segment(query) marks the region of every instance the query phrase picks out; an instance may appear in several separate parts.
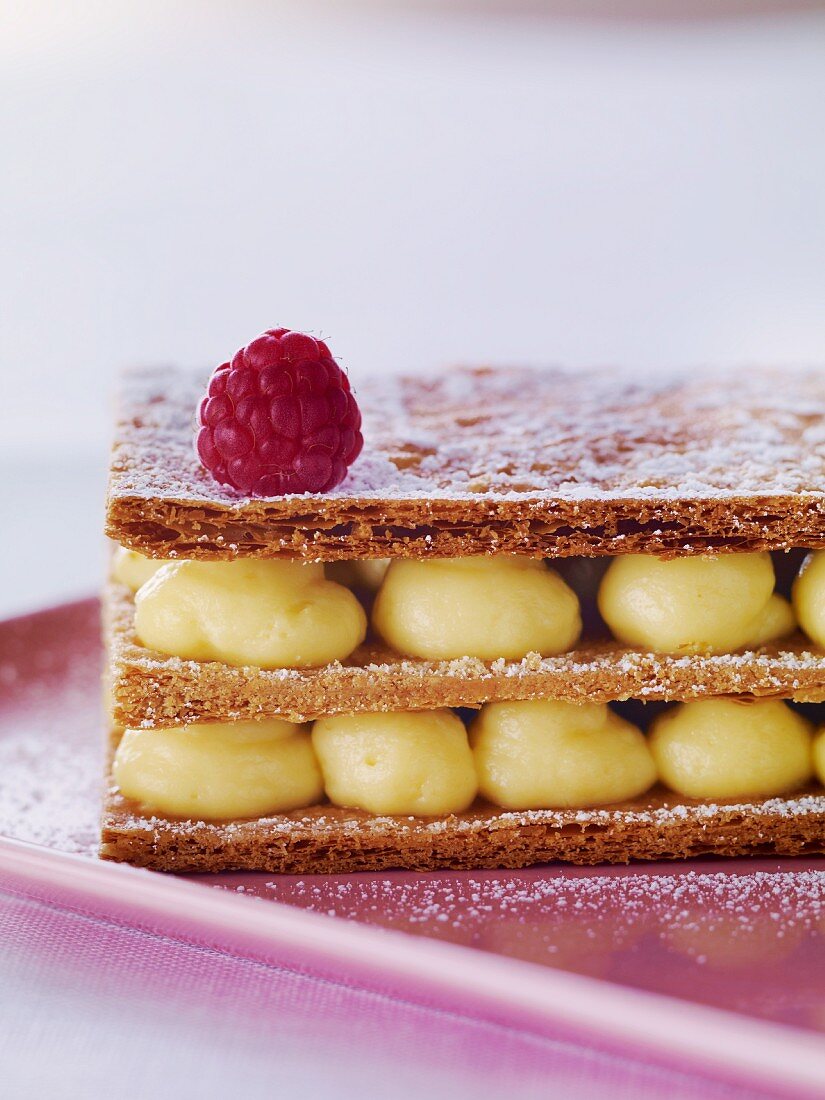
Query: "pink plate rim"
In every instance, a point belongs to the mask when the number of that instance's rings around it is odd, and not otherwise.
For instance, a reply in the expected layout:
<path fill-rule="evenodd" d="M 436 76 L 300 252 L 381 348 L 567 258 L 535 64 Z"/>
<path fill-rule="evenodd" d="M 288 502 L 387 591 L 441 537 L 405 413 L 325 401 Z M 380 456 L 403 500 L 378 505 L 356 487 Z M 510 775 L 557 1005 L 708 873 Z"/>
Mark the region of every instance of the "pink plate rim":
<path fill-rule="evenodd" d="M 57 851 L 0 836 L 0 870 L 17 883 L 20 892 L 53 905 L 111 919 L 122 924 L 346 984 L 364 986 L 387 995 L 473 1014 L 534 1030 L 554 1029 L 598 1041 L 626 1054 L 630 1047 L 635 1053 L 700 1070 L 807 1095 L 823 1095 L 825 1056 L 821 1036 L 707 1007 L 449 943 L 419 938 L 394 930 L 366 926 L 277 903 L 253 904 L 253 900 L 170 876 Z"/>

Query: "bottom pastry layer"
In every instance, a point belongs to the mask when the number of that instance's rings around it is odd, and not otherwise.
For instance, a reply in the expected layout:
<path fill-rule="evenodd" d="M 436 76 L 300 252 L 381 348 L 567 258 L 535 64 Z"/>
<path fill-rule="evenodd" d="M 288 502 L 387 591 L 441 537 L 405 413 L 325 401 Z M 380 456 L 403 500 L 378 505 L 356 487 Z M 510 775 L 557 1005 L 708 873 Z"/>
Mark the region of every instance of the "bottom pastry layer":
<path fill-rule="evenodd" d="M 387 817 L 324 805 L 289 813 L 226 823 L 171 819 L 145 814 L 111 787 L 106 799 L 102 825 L 101 857 L 163 871 L 188 872 L 243 870 L 299 874 L 401 869 L 409 870 L 515 868 L 559 860 L 578 864 L 625 863 L 635 860 L 673 860 L 705 855 L 727 856 L 768 855 L 787 856 L 825 854 L 825 795 L 819 792 L 751 802 L 694 802 L 657 788 L 634 801 L 600 809 L 506 812 L 479 802 L 465 813 L 438 818 Z"/>

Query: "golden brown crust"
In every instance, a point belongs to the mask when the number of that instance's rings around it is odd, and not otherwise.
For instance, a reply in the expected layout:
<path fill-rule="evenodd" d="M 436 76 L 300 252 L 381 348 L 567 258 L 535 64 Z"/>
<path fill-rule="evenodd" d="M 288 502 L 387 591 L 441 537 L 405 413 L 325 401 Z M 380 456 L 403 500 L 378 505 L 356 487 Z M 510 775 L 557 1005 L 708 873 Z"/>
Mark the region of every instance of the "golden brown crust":
<path fill-rule="evenodd" d="M 150 556 L 212 558 L 291 556 L 320 560 L 388 556 L 456 556 L 508 552 L 559 557 L 640 552 L 670 555 L 719 549 L 747 551 L 825 546 L 825 457 L 820 436 L 825 410 L 825 376 L 822 372 L 749 370 L 732 373 L 637 376 L 606 370 L 575 373 L 505 369 L 451 371 L 427 377 L 366 379 L 357 392 L 364 414 L 365 451 L 344 483 L 331 493 L 260 500 L 244 498 L 218 485 L 195 461 L 192 446 L 192 422 L 205 377 L 167 370 L 135 374 L 126 386 L 112 459 L 106 530 L 111 537 Z"/>
<path fill-rule="evenodd" d="M 440 819 L 375 817 L 326 805 L 252 821 L 217 823 L 179 821 L 145 814 L 111 789 L 106 799 L 102 829 L 101 857 L 163 871 L 190 872 L 248 870 L 300 874 L 399 869 L 422 871 L 439 869 L 514 868 L 558 860 L 578 864 L 625 863 L 635 860 L 684 859 L 702 855 L 735 856 L 760 855 L 795 856 L 825 853 L 825 795 L 821 792 L 748 804 L 687 802 L 657 790 L 630 803 L 595 811 L 537 811 L 511 814 L 480 803 L 469 812 Z"/>
<path fill-rule="evenodd" d="M 167 726 L 192 721 L 222 721 L 272 716 L 302 721 L 329 714 L 450 707 L 476 707 L 490 701 L 543 698 L 602 702 L 627 699 L 674 700 L 729 694 L 792 698 L 804 703 L 825 701 L 825 655 L 813 651 L 810 642 L 800 637 L 750 653 L 718 656 L 670 657 L 631 651 L 611 642 L 592 643 L 560 657 L 490 662 L 467 658 L 446 663 L 403 658 L 375 645 L 364 645 L 344 664 L 337 663 L 313 670 L 263 670 L 211 662 L 184 661 L 148 650 L 138 643 L 133 628 L 133 600 L 127 589 L 111 583 L 106 600 L 114 720 L 125 726 Z"/>

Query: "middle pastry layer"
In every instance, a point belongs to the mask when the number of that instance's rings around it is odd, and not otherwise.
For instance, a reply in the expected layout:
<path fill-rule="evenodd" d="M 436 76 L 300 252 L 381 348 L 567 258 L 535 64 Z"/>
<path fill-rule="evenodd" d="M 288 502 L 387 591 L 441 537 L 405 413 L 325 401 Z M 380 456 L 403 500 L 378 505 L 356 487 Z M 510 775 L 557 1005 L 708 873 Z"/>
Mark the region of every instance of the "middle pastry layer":
<path fill-rule="evenodd" d="M 165 726 L 205 720 L 224 721 L 271 716 L 300 722 L 324 715 L 399 709 L 434 709 L 440 707 L 476 707 L 485 702 L 542 698 L 602 702 L 638 698 L 646 700 L 683 700 L 729 694 L 787 698 L 810 702 L 825 701 L 825 655 L 800 636 L 737 654 L 673 656 L 644 652 L 610 641 L 581 643 L 570 653 L 544 658 L 534 654 L 522 659 L 485 661 L 473 658 L 437 661 L 401 657 L 382 643 L 363 643 L 344 661 L 313 669 L 265 669 L 170 657 L 141 645 L 134 632 L 134 606 L 131 591 L 113 583 L 105 594 L 113 717 L 122 726 Z"/>

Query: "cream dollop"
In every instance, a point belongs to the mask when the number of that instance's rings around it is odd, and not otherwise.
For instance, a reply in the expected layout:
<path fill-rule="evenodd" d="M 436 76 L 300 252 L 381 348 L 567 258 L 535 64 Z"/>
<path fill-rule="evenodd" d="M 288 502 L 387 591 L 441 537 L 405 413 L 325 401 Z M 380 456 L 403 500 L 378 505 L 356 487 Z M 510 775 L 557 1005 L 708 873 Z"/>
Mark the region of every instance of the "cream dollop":
<path fill-rule="evenodd" d="M 214 820 L 254 817 L 301 808 L 319 802 L 323 797 L 322 778 L 307 730 L 276 718 L 269 720 L 189 725 L 173 729 L 125 730 L 116 753 L 113 768 L 114 780 L 124 796 L 140 804 L 145 810 L 187 818 Z"/>
<path fill-rule="evenodd" d="M 805 559 L 793 586 L 792 596 L 794 609 L 801 628 L 816 645 L 825 647 L 825 551 L 810 553 Z"/>
<path fill-rule="evenodd" d="M 821 727 L 817 732 L 813 744 L 813 760 L 815 773 L 820 783 L 825 785 L 825 727 Z"/>
<path fill-rule="evenodd" d="M 416 712 L 370 713 L 319 719 L 313 726 L 312 740 L 323 773 L 326 792 L 331 801 L 340 806 L 358 808 L 374 814 L 437 815 L 459 812 L 467 808 L 475 797 L 478 782 L 464 724 L 449 710 Z"/>
<path fill-rule="evenodd" d="M 614 559 L 604 576 L 598 594 L 599 610 L 614 636 L 625 644 L 663 653 L 729 652 L 747 646 L 757 646 L 792 633 L 795 625 L 792 609 L 786 600 L 774 592 L 775 578 L 771 555 L 729 553 L 662 560 L 650 555 L 628 555 Z"/>
<path fill-rule="evenodd" d="M 380 587 L 391 560 L 387 558 L 377 558 L 375 559 L 348 559 L 326 563 L 325 568 L 326 576 L 331 580 L 351 588 L 363 589 L 369 592 L 375 592 Z"/>
<path fill-rule="evenodd" d="M 151 559 L 133 550 L 118 546 L 115 550 L 112 563 L 112 575 L 114 580 L 135 592 L 155 574 L 157 570 L 167 563 L 167 559 Z"/>
<path fill-rule="evenodd" d="M 476 763 L 480 793 L 491 802 L 512 810 L 591 807 L 630 799 L 646 791 L 656 780 L 654 762 L 642 731 L 602 704 L 542 700 L 485 704 L 470 728 L 470 740 Z"/>
<path fill-rule="evenodd" d="M 521 658 L 534 651 L 547 657 L 572 649 L 582 629 L 578 598 L 559 575 L 539 560 L 508 556 L 419 561 L 394 559 L 387 571 L 373 609 L 372 624 L 384 640 L 401 653 L 423 658 L 447 660 L 467 656 L 483 659 Z"/>
<path fill-rule="evenodd" d="M 800 787 L 812 777 L 811 723 L 783 702 L 776 700 L 749 701 L 729 698 L 714 698 L 678 704 L 655 719 L 650 729 L 650 744 L 662 782 L 679 794 L 696 799 L 720 799 L 775 796 Z"/>
<path fill-rule="evenodd" d="M 363 641 L 366 631 L 366 616 L 355 596 L 342 586 L 324 579 L 323 566 L 290 561 L 246 560 L 210 563 L 195 561 L 167 563 L 137 592 L 135 602 L 135 631 L 146 647 L 187 659 L 221 661 L 234 665 L 249 665 L 263 668 L 314 667 L 345 658 Z"/>

